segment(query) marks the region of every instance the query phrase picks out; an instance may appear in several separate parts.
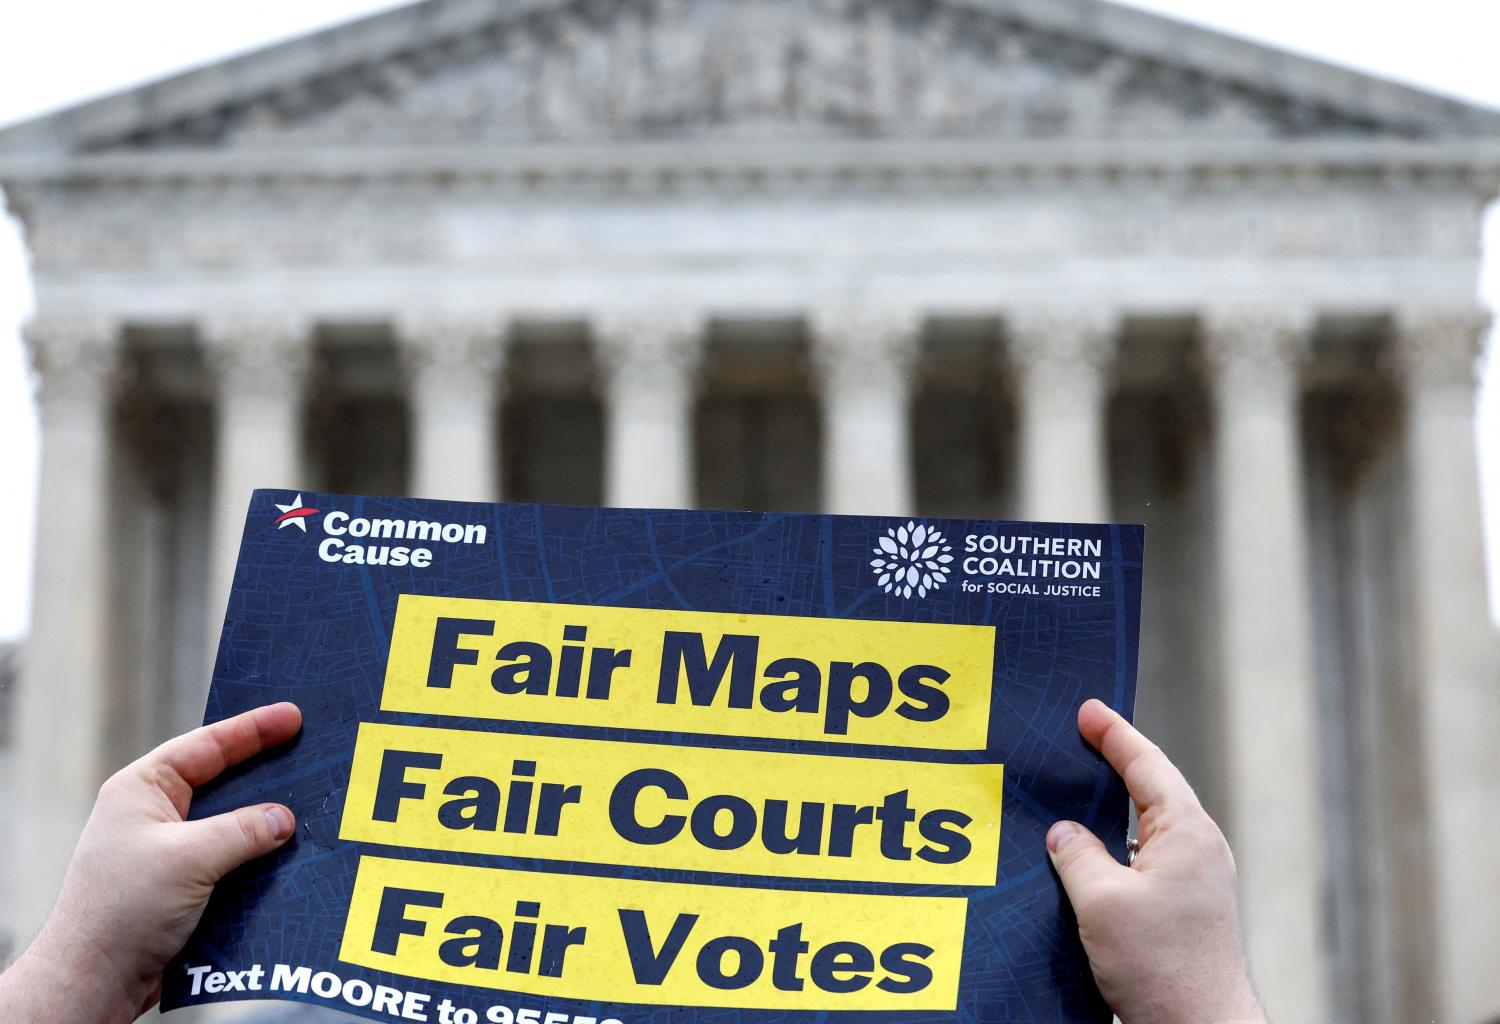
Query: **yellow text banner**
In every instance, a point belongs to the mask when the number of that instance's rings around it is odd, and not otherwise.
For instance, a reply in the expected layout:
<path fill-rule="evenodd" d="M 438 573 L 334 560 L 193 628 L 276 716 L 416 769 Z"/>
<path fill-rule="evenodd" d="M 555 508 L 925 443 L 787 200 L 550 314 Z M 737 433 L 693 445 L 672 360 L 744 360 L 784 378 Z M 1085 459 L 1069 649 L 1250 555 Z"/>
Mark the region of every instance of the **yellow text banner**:
<path fill-rule="evenodd" d="M 783 877 L 961 886 L 993 886 L 997 871 L 1004 768 L 997 764 L 939 764 L 870 758 L 710 749 L 657 744 L 515 735 L 366 723 L 359 728 L 340 838 L 393 846 L 568 861 Z"/>
<path fill-rule="evenodd" d="M 993 671 L 994 627 L 533 603 L 402 595 L 399 600 L 382 696 L 383 710 L 440 715 L 806 741 L 821 740 L 927 749 L 976 750 L 986 747 Z"/>
<path fill-rule="evenodd" d="M 965 926 L 966 900 L 949 897 L 875 896 L 711 886 L 529 872 L 362 857 L 338 958 L 348 963 L 409 977 L 545 996 L 619 1003 L 798 1010 L 938 1011 L 955 1009 Z"/>

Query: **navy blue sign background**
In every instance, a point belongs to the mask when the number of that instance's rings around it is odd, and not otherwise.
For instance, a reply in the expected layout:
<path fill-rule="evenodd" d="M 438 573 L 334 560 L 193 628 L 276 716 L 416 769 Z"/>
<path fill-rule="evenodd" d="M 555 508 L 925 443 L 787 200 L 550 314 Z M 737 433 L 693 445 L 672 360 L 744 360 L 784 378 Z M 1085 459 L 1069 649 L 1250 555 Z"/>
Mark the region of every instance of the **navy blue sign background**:
<path fill-rule="evenodd" d="M 1134 705 L 1143 539 L 1142 527 L 920 519 L 944 532 L 960 566 L 964 536 L 990 534 L 1099 540 L 1103 551 L 1099 598 L 1014 596 L 967 592 L 959 571 L 923 598 L 884 594 L 870 565 L 879 536 L 908 519 L 462 503 L 304 493 L 307 531 L 275 522 L 296 492 L 256 491 L 249 512 L 204 720 L 212 722 L 272 701 L 293 700 L 304 710 L 304 729 L 293 743 L 243 766 L 197 794 L 191 813 L 197 818 L 256 801 L 284 801 L 298 816 L 297 834 L 281 852 L 238 871 L 219 886 L 197 932 L 167 974 L 162 1008 L 242 997 L 244 992 L 190 995 L 187 965 L 233 970 L 286 963 L 420 992 L 478 1011 L 497 1003 L 638 1024 L 976 1024 L 980 1022 L 1106 1022 L 1111 1018 L 1093 984 L 1070 912 L 1043 845 L 1048 826 L 1064 816 L 1090 825 L 1123 861 L 1128 804 L 1119 780 L 1076 733 L 1076 708 L 1096 696 L 1129 716 Z M 923 760 L 1005 763 L 1004 805 L 998 875 L 992 888 L 967 888 L 781 880 L 679 871 L 617 868 L 403 849 L 342 841 L 338 836 L 356 732 L 360 721 L 702 746 L 880 756 L 914 756 L 907 750 L 392 714 L 378 710 L 397 597 L 402 593 L 517 601 L 996 626 L 992 713 L 986 751 L 917 753 Z M 958 1007 L 941 1013 L 767 1011 L 609 1004 L 544 998 L 388 975 L 341 963 L 337 957 L 359 856 L 392 856 L 439 862 L 733 885 L 967 897 L 969 910 Z M 486 525 L 484 545 L 434 543 L 430 568 L 329 564 L 318 557 L 324 517 L 333 510 L 359 516 Z M 352 1012 L 356 1009 L 308 994 L 298 998 Z"/>

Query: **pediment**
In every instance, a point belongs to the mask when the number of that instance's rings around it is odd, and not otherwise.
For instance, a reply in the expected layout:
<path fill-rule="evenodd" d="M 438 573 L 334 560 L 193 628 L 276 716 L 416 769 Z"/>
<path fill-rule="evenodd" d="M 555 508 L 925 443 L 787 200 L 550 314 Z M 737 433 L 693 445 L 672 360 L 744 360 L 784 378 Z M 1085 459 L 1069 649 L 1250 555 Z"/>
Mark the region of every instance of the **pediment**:
<path fill-rule="evenodd" d="M 395 59 L 364 73 L 348 94 L 321 104 L 299 97 L 259 104 L 225 132 L 232 145 L 460 143 L 662 138 L 882 137 L 1133 138 L 1158 136 L 1263 137 L 1299 132 L 1367 133 L 1380 127 L 1335 112 L 1297 109 L 1278 99 L 1134 59 L 1101 45 L 1084 45 L 978 12 L 957 12 L 942 3 L 896 6 L 793 0 L 646 0 L 601 10 L 582 4 L 559 7 L 544 17 L 496 24 L 469 45 Z"/>
<path fill-rule="evenodd" d="M 503 5 L 462 0 L 431 0 L 288 44 L 285 75 L 267 74 L 279 47 L 196 73 L 221 79 L 162 83 L 146 102 L 57 122 L 74 127 L 73 152 L 198 148 L 228 149 L 396 146 L 670 139 L 923 138 L 1009 140 L 1243 140 L 1370 137 L 1417 139 L 1500 134 L 1500 115 L 1095 0 L 535 0 Z M 22 131 L 0 132 L 0 149 L 14 150 Z"/>

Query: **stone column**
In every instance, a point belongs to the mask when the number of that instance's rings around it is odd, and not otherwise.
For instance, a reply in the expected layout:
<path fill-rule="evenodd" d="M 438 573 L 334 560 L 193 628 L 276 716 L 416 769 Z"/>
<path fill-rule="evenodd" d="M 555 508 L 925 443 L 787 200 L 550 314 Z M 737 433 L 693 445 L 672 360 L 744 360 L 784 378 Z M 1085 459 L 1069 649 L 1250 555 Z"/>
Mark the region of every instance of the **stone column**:
<path fill-rule="evenodd" d="M 412 492 L 419 497 L 471 501 L 495 501 L 500 497 L 498 393 L 505 352 L 504 321 L 499 317 L 465 317 L 421 316 L 398 321 L 397 332 L 410 377 L 409 390 L 411 425 Z"/>
<path fill-rule="evenodd" d="M 212 653 L 216 651 L 252 490 L 259 488 L 304 489 L 301 428 L 306 374 L 311 350 L 311 325 L 297 317 L 250 313 L 213 319 L 203 325 L 203 337 L 216 378 L 216 441 L 210 571 L 209 639 Z"/>
<path fill-rule="evenodd" d="M 1436 911 L 1436 989 L 1443 1003 L 1430 1011 L 1441 1021 L 1486 1021 L 1500 1014 L 1500 989 L 1494 984 L 1500 957 L 1500 848 L 1493 823 L 1500 795 L 1500 639 L 1489 617 L 1475 435 L 1476 362 L 1489 319 L 1477 310 L 1408 310 L 1398 318 L 1398 342 L 1406 373 L 1412 581 L 1417 681 L 1421 696 L 1431 841 L 1426 854 Z"/>
<path fill-rule="evenodd" d="M 1326 1019 L 1326 958 L 1321 938 L 1322 831 L 1320 827 L 1316 706 L 1311 643 L 1311 602 L 1307 569 L 1297 363 L 1310 335 L 1311 319 L 1287 312 L 1224 311 L 1208 317 L 1204 337 L 1216 402 L 1217 584 L 1228 813 L 1224 825 L 1238 864 L 1252 968 L 1271 1019 L 1312 1024 Z"/>
<path fill-rule="evenodd" d="M 849 309 L 822 310 L 812 320 L 814 355 L 822 390 L 823 506 L 829 513 L 853 515 L 912 515 L 915 510 L 910 411 L 913 366 L 921 331 L 920 318 L 911 312 Z"/>
<path fill-rule="evenodd" d="M 1113 356 L 1117 317 L 1103 310 L 1025 310 L 1005 318 L 1011 361 L 1015 372 L 1020 440 L 1019 463 L 1022 516 L 1031 520 L 1101 522 L 1109 521 L 1107 453 L 1104 424 L 1108 366 Z"/>
<path fill-rule="evenodd" d="M 594 339 L 603 374 L 605 425 L 605 497 L 608 504 L 619 507 L 688 508 L 694 504 L 693 451 L 695 382 L 702 349 L 703 327 L 690 316 L 640 313 L 606 315 L 593 323 Z"/>
<path fill-rule="evenodd" d="M 11 934 L 20 944 L 27 942 L 52 905 L 73 848 L 102 781 L 114 768 L 104 760 L 107 710 L 109 517 L 108 472 L 111 377 L 117 350 L 117 329 L 107 322 L 40 315 L 24 333 L 41 380 L 39 403 L 41 440 L 31 632 L 25 647 L 16 721 L 18 818 L 5 831 L 16 839 L 15 904 L 9 910 Z"/>

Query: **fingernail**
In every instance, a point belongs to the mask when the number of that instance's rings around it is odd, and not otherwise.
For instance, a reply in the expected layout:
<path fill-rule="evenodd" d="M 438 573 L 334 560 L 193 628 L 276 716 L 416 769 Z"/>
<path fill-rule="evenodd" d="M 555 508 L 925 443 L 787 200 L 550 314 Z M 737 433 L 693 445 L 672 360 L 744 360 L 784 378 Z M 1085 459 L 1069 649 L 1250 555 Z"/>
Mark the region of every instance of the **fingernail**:
<path fill-rule="evenodd" d="M 1059 821 L 1052 826 L 1047 835 L 1046 840 L 1047 847 L 1053 854 L 1057 853 L 1080 832 L 1080 826 L 1070 821 Z"/>
<path fill-rule="evenodd" d="M 270 825 L 273 836 L 278 842 L 290 836 L 294 828 L 294 821 L 291 814 L 285 807 L 274 806 L 266 809 L 265 814 Z"/>

